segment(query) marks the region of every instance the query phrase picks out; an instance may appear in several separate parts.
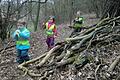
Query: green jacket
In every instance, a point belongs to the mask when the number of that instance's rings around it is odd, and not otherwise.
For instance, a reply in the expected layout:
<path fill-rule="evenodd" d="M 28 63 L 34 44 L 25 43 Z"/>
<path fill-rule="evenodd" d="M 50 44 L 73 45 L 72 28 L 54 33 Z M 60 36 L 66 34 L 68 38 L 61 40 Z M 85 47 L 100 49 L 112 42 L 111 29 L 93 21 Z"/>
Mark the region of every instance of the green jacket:
<path fill-rule="evenodd" d="M 79 17 L 75 19 L 74 22 L 73 27 L 76 28 L 81 28 L 83 25 L 83 17 Z"/>

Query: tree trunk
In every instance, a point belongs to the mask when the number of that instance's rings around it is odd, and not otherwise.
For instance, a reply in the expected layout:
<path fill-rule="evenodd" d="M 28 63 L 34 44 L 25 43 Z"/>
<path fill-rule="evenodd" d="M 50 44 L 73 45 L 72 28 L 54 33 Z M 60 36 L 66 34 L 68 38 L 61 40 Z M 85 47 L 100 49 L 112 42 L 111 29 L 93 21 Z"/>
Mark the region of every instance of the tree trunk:
<path fill-rule="evenodd" d="M 40 8 L 40 1 L 42 0 L 39 0 L 39 1 L 37 9 L 37 14 L 34 26 L 34 31 L 37 31 L 39 20 Z"/>
<path fill-rule="evenodd" d="M 120 0 L 107 0 L 105 9 L 103 10 L 103 14 L 101 18 L 102 19 L 108 16 L 109 13 L 109 17 L 115 17 L 120 16 Z"/>

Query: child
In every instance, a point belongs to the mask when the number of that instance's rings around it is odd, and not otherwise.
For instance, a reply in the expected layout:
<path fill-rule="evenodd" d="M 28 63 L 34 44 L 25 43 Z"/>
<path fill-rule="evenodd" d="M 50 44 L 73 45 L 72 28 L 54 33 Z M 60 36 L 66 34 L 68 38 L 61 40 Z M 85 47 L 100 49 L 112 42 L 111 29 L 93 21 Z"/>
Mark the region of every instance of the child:
<path fill-rule="evenodd" d="M 28 61 L 29 59 L 28 51 L 30 47 L 29 39 L 30 35 L 30 34 L 29 30 L 25 27 L 26 22 L 22 21 L 20 21 L 17 23 L 17 27 L 18 29 L 14 32 L 13 37 L 16 41 L 17 57 L 17 62 L 20 64 L 24 62 L 24 61 Z"/>
<path fill-rule="evenodd" d="M 54 47 L 54 39 L 57 35 L 57 31 L 55 23 L 55 18 L 52 16 L 51 16 L 48 22 L 45 24 L 46 30 L 47 39 L 46 42 L 48 46 L 48 50 L 49 50 Z"/>

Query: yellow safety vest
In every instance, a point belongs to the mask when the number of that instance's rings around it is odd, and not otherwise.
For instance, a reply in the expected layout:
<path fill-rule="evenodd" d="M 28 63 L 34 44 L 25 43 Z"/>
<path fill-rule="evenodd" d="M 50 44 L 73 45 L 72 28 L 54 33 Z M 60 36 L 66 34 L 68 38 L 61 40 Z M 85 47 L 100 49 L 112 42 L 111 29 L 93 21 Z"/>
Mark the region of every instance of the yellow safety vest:
<path fill-rule="evenodd" d="M 55 24 L 54 24 L 49 27 L 48 28 L 48 23 L 46 23 L 46 34 L 49 36 L 53 35 L 55 33 L 53 31 L 55 27 Z"/>

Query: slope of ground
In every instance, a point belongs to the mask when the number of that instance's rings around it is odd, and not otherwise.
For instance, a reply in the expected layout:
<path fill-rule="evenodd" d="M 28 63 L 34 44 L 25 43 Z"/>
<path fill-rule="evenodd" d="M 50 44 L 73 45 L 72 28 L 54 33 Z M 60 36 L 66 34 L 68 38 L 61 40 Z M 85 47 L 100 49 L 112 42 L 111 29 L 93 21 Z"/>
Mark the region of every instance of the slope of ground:
<path fill-rule="evenodd" d="M 17 67 L 18 64 L 17 64 L 15 60 L 16 60 L 16 52 L 15 47 L 14 47 L 7 49 L 4 53 L 0 53 L 0 80 L 37 80 L 33 78 L 31 78 L 31 77 L 27 75 L 28 76 L 23 76 L 24 73 L 20 70 Z M 45 42 L 45 36 L 43 31 L 42 29 L 38 31 L 31 34 L 30 42 L 31 44 L 31 49 L 29 51 L 30 57 L 33 58 L 34 58 L 42 54 L 47 50 L 47 46 Z M 56 38 L 56 42 L 58 42 L 64 40 L 64 38 L 68 37 L 72 31 L 69 27 L 68 29 L 68 25 L 70 24 L 62 24 L 57 27 L 59 27 L 58 30 L 59 34 L 57 40 Z M 94 15 L 84 15 L 85 19 L 85 26 L 97 23 L 98 19 L 96 19 L 95 20 Z M 115 57 L 117 55 L 118 55 L 117 53 L 120 51 L 118 50 L 120 47 L 118 46 L 117 45 L 117 50 L 113 51 L 112 54 L 116 53 Z M 87 71 L 81 71 L 81 73 L 77 74 L 83 77 L 84 78 L 85 76 L 85 72 Z M 61 80 L 65 80 L 66 79 L 61 77 Z M 63 73 L 63 75 L 65 74 L 67 73 Z M 109 60 L 108 57 L 107 59 Z M 67 74 L 66 77 L 68 76 Z M 84 74 L 82 74 L 83 72 Z M 82 79 L 81 77 L 80 79 Z"/>

